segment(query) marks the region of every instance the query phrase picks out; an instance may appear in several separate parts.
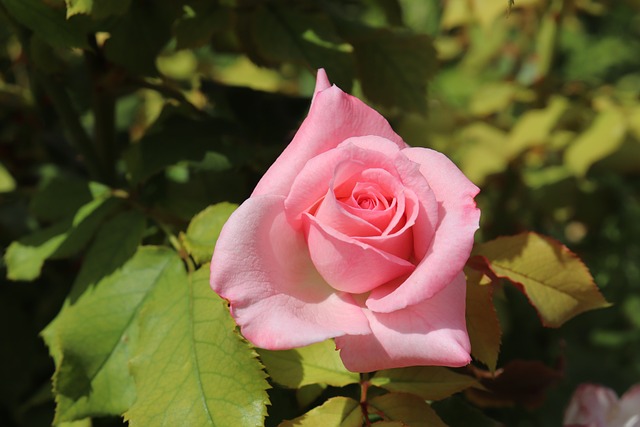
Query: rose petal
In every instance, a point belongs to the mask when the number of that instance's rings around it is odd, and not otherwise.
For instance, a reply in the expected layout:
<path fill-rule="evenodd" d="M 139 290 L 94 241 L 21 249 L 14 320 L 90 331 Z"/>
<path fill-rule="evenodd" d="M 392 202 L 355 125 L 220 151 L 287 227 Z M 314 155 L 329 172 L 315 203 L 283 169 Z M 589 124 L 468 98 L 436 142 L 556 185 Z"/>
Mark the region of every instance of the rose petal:
<path fill-rule="evenodd" d="M 431 298 L 409 307 L 392 313 L 378 313 L 365 311 L 371 325 L 372 335 L 346 336 L 336 338 L 336 347 L 341 350 L 340 354 L 346 368 L 354 372 L 369 372 L 383 369 L 422 365 L 459 367 L 470 363 L 470 345 L 466 329 L 465 306 L 466 281 L 463 274 L 459 273 L 451 283 Z"/>
<path fill-rule="evenodd" d="M 576 425 L 586 425 L 596 427 L 609 427 L 608 420 L 608 414 L 617 404 L 618 398 L 615 392 L 609 388 L 591 384 L 582 384 L 576 389 L 566 410 L 564 418 L 563 425 L 567 426 Z"/>
<path fill-rule="evenodd" d="M 262 196 L 248 199 L 237 209 L 224 226 L 216 245 L 211 266 L 211 288 L 230 302 L 231 312 L 246 338 L 258 347 L 270 349 L 287 349 L 306 345 L 345 334 L 355 334 L 370 333 L 368 322 L 360 307 L 356 305 L 351 296 L 331 288 L 319 275 L 310 260 L 303 234 L 292 229 L 286 220 L 284 213 L 284 196 Z"/>
<path fill-rule="evenodd" d="M 367 169 L 374 168 L 380 168 L 392 173 L 396 170 L 393 161 L 377 151 L 365 150 L 352 144 L 324 152 L 309 161 L 295 178 L 285 202 L 285 209 L 289 220 L 296 228 L 301 226 L 302 214 L 307 211 L 325 196 L 330 186 L 339 187 L 343 182 Z"/>
<path fill-rule="evenodd" d="M 391 128 L 387 121 L 377 112 L 358 99 L 345 93 L 335 86 L 325 88 L 328 84 L 327 76 L 319 72 L 316 87 L 316 92 L 309 113 L 291 142 L 262 178 L 254 190 L 252 196 L 267 194 L 287 195 L 295 178 L 303 168 L 306 162 L 322 153 L 336 147 L 347 138 L 355 136 L 376 135 L 387 139 L 393 142 L 400 148 L 408 147 L 402 140 Z"/>
<path fill-rule="evenodd" d="M 411 276 L 399 287 L 383 286 L 374 289 L 366 303 L 367 307 L 373 311 L 389 313 L 417 303 L 436 294 L 451 281 L 463 268 L 471 252 L 474 234 L 478 227 L 480 213 L 475 204 L 474 197 L 479 191 L 446 156 L 432 150 L 421 148 L 409 148 L 401 151 L 411 160 L 420 164 L 420 171 L 425 177 L 434 193 L 439 205 L 439 223 L 424 257 Z M 421 240 L 414 232 L 414 242 Z"/>
<path fill-rule="evenodd" d="M 415 267 L 410 262 L 362 243 L 331 228 L 325 227 L 309 214 L 305 214 L 303 218 L 311 260 L 322 277 L 335 289 L 355 294 L 367 292 L 380 285 L 398 277 L 411 273 Z"/>
<path fill-rule="evenodd" d="M 614 425 L 618 425 L 622 427 L 640 427 L 640 384 L 638 384 L 626 391 L 620 399 L 619 404 L 618 411 L 614 420 Z"/>

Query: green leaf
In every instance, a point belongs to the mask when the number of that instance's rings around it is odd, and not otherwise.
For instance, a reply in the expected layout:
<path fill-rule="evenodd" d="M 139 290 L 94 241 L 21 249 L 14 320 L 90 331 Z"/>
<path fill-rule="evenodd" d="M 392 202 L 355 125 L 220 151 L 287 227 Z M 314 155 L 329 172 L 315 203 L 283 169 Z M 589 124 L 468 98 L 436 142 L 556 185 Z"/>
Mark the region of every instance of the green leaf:
<path fill-rule="evenodd" d="M 493 301 L 493 284 L 481 284 L 485 276 L 480 272 L 468 269 L 467 274 L 466 314 L 467 330 L 470 338 L 472 351 L 472 356 L 486 365 L 493 372 L 495 371 L 501 342 L 501 329 Z"/>
<path fill-rule="evenodd" d="M 1 162 L 0 165 L 0 193 L 5 192 L 10 192 L 14 190 L 16 186 L 15 181 L 9 172 Z"/>
<path fill-rule="evenodd" d="M 372 384 L 393 392 L 400 392 L 414 394 L 426 400 L 439 400 L 450 396 L 453 394 L 478 384 L 474 378 L 456 373 L 444 367 L 417 367 L 383 370 L 377 372 L 371 380 Z"/>
<path fill-rule="evenodd" d="M 193 161 L 199 161 L 204 159 L 207 152 L 214 151 L 218 144 L 216 136 L 220 132 L 217 122 L 210 121 L 206 122 L 189 120 L 178 116 L 174 116 L 167 119 L 152 133 L 146 136 L 138 143 L 133 145 L 125 152 L 124 157 L 132 183 L 138 183 L 161 171 L 165 168 L 184 160 Z M 219 170 L 223 170 L 229 167 L 229 163 L 222 160 L 223 156 L 219 155 Z"/>
<path fill-rule="evenodd" d="M 133 74 L 151 76 L 157 75 L 157 70 L 155 65 L 156 57 L 169 41 L 171 37 L 171 25 L 180 14 L 181 2 L 167 1 L 155 1 L 149 2 L 135 1 L 130 4 L 129 11 L 119 19 L 110 32 L 111 37 L 106 40 L 104 49 L 107 59 L 124 67 Z"/>
<path fill-rule="evenodd" d="M 558 97 L 552 97 L 547 108 L 528 111 L 522 115 L 511 131 L 506 151 L 510 157 L 515 157 L 525 150 L 537 145 L 543 145 L 549 142 L 551 132 L 559 120 L 569 107 L 569 103 L 566 98 Z"/>
<path fill-rule="evenodd" d="M 421 427 L 447 427 L 445 423 L 441 420 L 433 409 L 421 398 L 412 394 L 400 393 L 391 393 L 376 397 L 368 401 L 369 412 L 381 416 L 387 421 L 400 421 L 402 426 Z"/>
<path fill-rule="evenodd" d="M 482 185 L 488 176 L 504 171 L 510 160 L 508 154 L 504 148 L 507 142 L 507 137 L 504 131 L 483 122 L 476 122 L 462 129 L 460 133 L 460 138 L 464 144 L 461 150 L 460 166 L 468 178 L 477 185 Z"/>
<path fill-rule="evenodd" d="M 57 407 L 54 423 L 77 420 L 90 416 L 119 415 L 129 408 L 135 398 L 135 388 L 128 366 L 133 346 L 138 340 L 137 319 L 141 310 L 156 288 L 186 283 L 186 275 L 183 264 L 175 252 L 165 248 L 142 247 L 121 269 L 81 295 L 73 305 L 66 305 L 56 319 L 42 333 L 56 363 L 56 372 L 54 379 Z"/>
<path fill-rule="evenodd" d="M 582 177 L 585 176 L 591 165 L 613 153 L 619 148 L 624 141 L 627 128 L 625 117 L 619 110 L 611 108 L 598 114 L 592 125 L 583 133 L 574 140 L 565 152 L 564 160 L 568 168 L 578 176 Z"/>
<path fill-rule="evenodd" d="M 67 7 L 67 18 L 77 14 L 86 14 L 95 19 L 102 19 L 114 15 L 122 15 L 127 12 L 131 3 L 131 0 L 65 0 Z"/>
<path fill-rule="evenodd" d="M 607 307 L 611 305 L 601 295 L 588 270 L 581 260 L 561 243 L 534 233 L 524 233 L 514 236 L 502 237 L 477 246 L 473 254 L 483 257 L 492 273 L 498 277 L 507 279 L 517 285 L 527 296 L 532 305 L 536 308 L 545 326 L 557 327 L 578 314 L 588 310 Z"/>
<path fill-rule="evenodd" d="M 231 25 L 232 20 L 231 9 L 206 0 L 200 0 L 189 2 L 189 13 L 185 13 L 183 17 L 175 23 L 173 30 L 176 40 L 176 49 L 191 49 L 203 46 L 209 43 L 213 35 L 217 32 L 227 30 Z"/>
<path fill-rule="evenodd" d="M 180 237 L 188 252 L 198 264 L 203 264 L 210 261 L 212 256 L 214 247 L 223 226 L 230 216 L 239 205 L 231 203 L 223 202 L 208 207 L 196 215 L 190 223 L 185 234 L 181 232 Z"/>
<path fill-rule="evenodd" d="M 188 281 L 186 277 L 178 281 L 160 283 L 145 309 L 140 322 L 140 337 L 131 366 L 138 394 L 135 402 L 125 416 L 131 427 L 146 426 L 229 426 L 233 425 L 254 426 L 262 425 L 266 414 L 267 394 L 265 390 L 269 387 L 255 352 L 236 332 L 236 326 L 229 314 L 226 304 L 209 288 L 209 266 L 195 272 Z"/>
<path fill-rule="evenodd" d="M 423 34 L 414 34 L 408 31 L 398 29 L 370 28 L 336 18 L 342 35 L 353 47 L 357 73 L 365 96 L 372 101 L 386 107 L 398 107 L 408 111 L 424 113 L 426 109 L 426 91 L 428 79 L 434 75 L 437 64 L 436 53 L 430 38 Z"/>
<path fill-rule="evenodd" d="M 432 403 L 432 407 L 446 424 L 450 427 L 499 427 L 498 423 L 489 418 L 481 411 L 475 407 L 469 405 L 465 399 L 457 397 L 447 399 Z"/>
<path fill-rule="evenodd" d="M 313 409 L 300 417 L 290 421 L 284 421 L 278 427 L 312 427 L 325 426 L 348 427 L 362 427 L 363 416 L 360 410 L 360 406 L 358 402 L 350 398 L 340 396 L 331 398 L 322 405 Z"/>
<path fill-rule="evenodd" d="M 146 222 L 145 216 L 137 211 L 127 211 L 118 214 L 105 223 L 98 232 L 92 244 L 88 250 L 81 268 L 74 282 L 70 297 L 74 298 L 122 266 L 135 252 L 142 239 L 145 230 Z"/>
<path fill-rule="evenodd" d="M 276 66 L 283 62 L 292 62 L 300 64 L 311 70 L 325 68 L 328 74 L 335 83 L 347 92 L 351 89 L 354 76 L 353 63 L 348 47 L 338 35 L 332 23 L 325 14 L 313 11 L 313 8 L 297 8 L 290 5 L 284 7 L 274 3 L 257 7 L 249 18 L 249 35 L 253 37 L 247 42 L 247 36 L 239 35 L 240 39 L 244 41 L 252 60 L 259 65 Z M 238 31 L 246 31 L 244 27 L 239 27 Z"/>
<path fill-rule="evenodd" d="M 79 209 L 72 218 L 57 223 L 45 229 L 39 230 L 17 241 L 12 242 L 5 253 L 4 258 L 7 268 L 7 277 L 11 280 L 21 280 L 30 281 L 39 277 L 44 261 L 50 258 L 62 258 L 70 256 L 81 250 L 91 238 L 102 221 L 120 202 L 113 199 L 101 197 L 86 204 Z"/>
<path fill-rule="evenodd" d="M 39 219 L 43 221 L 56 221 L 72 215 L 82 206 L 88 203 L 93 199 L 107 196 L 110 192 L 109 188 L 101 184 L 93 182 L 88 182 L 82 179 L 70 176 L 61 175 L 53 178 L 45 183 L 34 195 L 31 199 L 29 207 L 31 212 Z"/>
<path fill-rule="evenodd" d="M 272 379 L 285 387 L 298 388 L 306 385 L 319 383 L 339 387 L 359 382 L 359 374 L 348 371 L 344 366 L 335 347 L 333 340 L 327 340 L 322 342 L 295 349 L 281 351 L 259 350 L 260 356 Z"/>
<path fill-rule="evenodd" d="M 42 0 L 0 0 L 4 5 L 10 14 L 21 24 L 25 26 L 34 32 L 44 40 L 54 46 L 67 48 L 69 47 L 88 48 L 87 40 L 84 27 L 76 20 L 68 21 L 65 16 L 65 11 L 64 7 L 58 7 Z"/>

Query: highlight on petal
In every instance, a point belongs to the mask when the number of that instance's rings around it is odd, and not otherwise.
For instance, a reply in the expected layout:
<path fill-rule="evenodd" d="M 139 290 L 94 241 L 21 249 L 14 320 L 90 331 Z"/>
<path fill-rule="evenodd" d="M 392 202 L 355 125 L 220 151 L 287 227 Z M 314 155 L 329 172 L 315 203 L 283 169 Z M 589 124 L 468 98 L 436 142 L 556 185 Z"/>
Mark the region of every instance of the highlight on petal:
<path fill-rule="evenodd" d="M 392 129 L 384 117 L 358 99 L 344 92 L 335 86 L 331 86 L 316 93 L 308 115 L 291 142 L 262 178 L 254 190 L 252 196 L 268 194 L 279 195 L 287 195 L 295 178 L 309 160 L 337 146 L 345 140 L 351 137 L 371 135 L 379 136 L 395 143 L 400 149 L 408 147 L 403 141 Z M 317 84 L 317 89 L 324 88 L 328 83 L 321 74 Z"/>
<path fill-rule="evenodd" d="M 341 352 L 341 357 L 348 370 L 356 372 L 369 372 L 383 369 L 421 365 L 459 367 L 470 363 L 470 344 L 466 329 L 465 308 L 466 280 L 463 273 L 459 273 L 452 282 L 434 296 L 419 303 L 392 313 L 378 313 L 365 310 L 371 326 L 372 335 L 347 335 L 336 338 L 336 346 Z"/>
<path fill-rule="evenodd" d="M 211 287 L 222 297 L 229 301 L 232 314 L 241 329 L 244 336 L 256 346 L 273 350 L 299 347 L 341 335 L 370 333 L 367 319 L 362 310 L 349 295 L 331 288 L 319 274 L 311 262 L 304 236 L 291 228 L 284 215 L 284 196 L 262 196 L 248 199 L 234 213 L 225 225 L 216 244 L 211 266 Z"/>
<path fill-rule="evenodd" d="M 408 158 L 420 165 L 420 171 L 425 177 L 434 194 L 438 204 L 438 223 L 425 255 L 411 276 L 399 287 L 382 286 L 373 290 L 366 303 L 367 307 L 373 311 L 386 313 L 398 310 L 433 296 L 446 286 L 461 271 L 469 256 L 473 245 L 475 231 L 478 229 L 480 213 L 475 204 L 474 197 L 479 191 L 445 155 L 434 151 L 422 148 L 409 148 L 402 151 Z M 414 240 L 421 240 L 417 236 Z"/>

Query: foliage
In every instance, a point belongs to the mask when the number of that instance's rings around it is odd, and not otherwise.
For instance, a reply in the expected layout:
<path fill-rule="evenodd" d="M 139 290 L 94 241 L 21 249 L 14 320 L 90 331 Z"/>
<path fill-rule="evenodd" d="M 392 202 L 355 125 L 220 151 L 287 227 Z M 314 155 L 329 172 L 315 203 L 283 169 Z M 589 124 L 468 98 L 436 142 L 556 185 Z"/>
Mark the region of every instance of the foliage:
<path fill-rule="evenodd" d="M 594 0 L 440 1 L 185 0 L 162 2 L 139 0 L 0 0 L 0 237 L 4 249 L 0 290 L 0 424 L 25 426 L 196 425 L 448 425 L 557 425 L 573 389 L 582 381 L 601 382 L 621 393 L 640 380 L 640 101 L 639 2 Z M 467 266 L 467 319 L 474 361 L 468 368 L 414 367 L 359 375 L 344 369 L 331 341 L 279 353 L 251 348 L 235 329 L 226 305 L 208 288 L 208 262 L 223 223 L 285 146 L 308 108 L 315 70 L 323 66 L 334 83 L 375 105 L 411 145 L 432 147 L 449 155 L 482 190 L 478 200 L 483 216 L 473 256 Z"/>

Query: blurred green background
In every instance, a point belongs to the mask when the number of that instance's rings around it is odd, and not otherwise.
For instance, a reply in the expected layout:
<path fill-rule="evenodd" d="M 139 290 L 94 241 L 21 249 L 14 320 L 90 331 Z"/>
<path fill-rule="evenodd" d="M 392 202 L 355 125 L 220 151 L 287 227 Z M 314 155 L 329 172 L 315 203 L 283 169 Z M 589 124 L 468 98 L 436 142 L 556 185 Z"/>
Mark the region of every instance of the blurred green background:
<path fill-rule="evenodd" d="M 499 366 L 516 359 L 538 360 L 562 372 L 562 379 L 549 388 L 541 405 L 469 399 L 494 419 L 507 426 L 557 426 L 575 385 L 587 381 L 605 384 L 621 394 L 640 379 L 640 0 L 517 0 L 510 9 L 508 0 L 184 1 L 154 3 L 138 0 L 103 2 L 48 0 L 0 0 L 0 239 L 3 247 L 56 223 L 87 201 L 89 179 L 123 190 L 148 216 L 145 243 L 165 244 L 161 226 L 183 231 L 191 217 L 210 204 L 223 201 L 241 202 L 290 139 L 307 111 L 317 68 L 326 67 L 331 81 L 377 108 L 409 144 L 434 148 L 447 154 L 483 190 L 477 198 L 482 214 L 479 242 L 529 229 L 556 238 L 582 257 L 612 307 L 582 315 L 557 330 L 544 329 L 523 295 L 506 286 L 495 298 L 504 332 Z M 0 266 L 0 425 L 50 426 L 54 406 L 49 383 L 54 367 L 38 334 L 57 313 L 82 263 L 82 252 L 68 256 L 51 256 L 30 282 L 9 280 L 5 263 Z M 114 421 L 97 419 L 93 425 L 107 425 Z"/>

